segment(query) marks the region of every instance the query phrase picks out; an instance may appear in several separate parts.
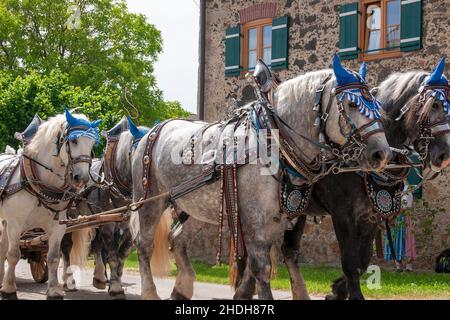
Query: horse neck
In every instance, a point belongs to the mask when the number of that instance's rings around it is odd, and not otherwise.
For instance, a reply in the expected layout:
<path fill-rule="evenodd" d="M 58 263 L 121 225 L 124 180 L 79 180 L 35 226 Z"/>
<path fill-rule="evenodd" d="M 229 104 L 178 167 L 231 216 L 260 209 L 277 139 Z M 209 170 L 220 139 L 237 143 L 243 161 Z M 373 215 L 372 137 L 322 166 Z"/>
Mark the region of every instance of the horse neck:
<path fill-rule="evenodd" d="M 290 134 L 296 145 L 294 151 L 300 159 L 307 160 L 313 160 L 319 153 L 319 149 L 310 142 L 296 134 L 297 133 L 302 135 L 314 141 L 319 142 L 319 131 L 318 127 L 314 127 L 314 123 L 317 116 L 317 113 L 312 110 L 313 106 L 308 103 L 303 103 L 299 105 L 290 104 L 281 106 L 276 110 L 281 119 L 287 123 L 296 133 L 293 133 L 288 129 L 285 130 Z M 305 154 L 306 156 L 309 159 L 305 159 Z"/>

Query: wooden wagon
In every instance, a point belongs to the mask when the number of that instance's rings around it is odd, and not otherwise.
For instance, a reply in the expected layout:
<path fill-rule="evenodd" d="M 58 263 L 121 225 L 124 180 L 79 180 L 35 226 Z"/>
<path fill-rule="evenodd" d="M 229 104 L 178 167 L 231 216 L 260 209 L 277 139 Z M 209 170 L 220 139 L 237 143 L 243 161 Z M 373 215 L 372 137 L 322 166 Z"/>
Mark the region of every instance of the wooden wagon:
<path fill-rule="evenodd" d="M 20 243 L 21 257 L 22 259 L 26 259 L 29 263 L 32 276 L 35 282 L 40 283 L 45 283 L 48 279 L 47 253 L 48 251 L 48 237 L 44 230 L 36 228 L 22 234 Z M 129 216 L 127 213 L 105 213 L 87 216 L 81 216 L 75 219 L 71 219 L 60 221 L 60 224 L 66 224 L 67 228 L 65 233 L 70 233 L 74 231 L 86 228 L 91 228 L 106 224 L 126 221 Z"/>

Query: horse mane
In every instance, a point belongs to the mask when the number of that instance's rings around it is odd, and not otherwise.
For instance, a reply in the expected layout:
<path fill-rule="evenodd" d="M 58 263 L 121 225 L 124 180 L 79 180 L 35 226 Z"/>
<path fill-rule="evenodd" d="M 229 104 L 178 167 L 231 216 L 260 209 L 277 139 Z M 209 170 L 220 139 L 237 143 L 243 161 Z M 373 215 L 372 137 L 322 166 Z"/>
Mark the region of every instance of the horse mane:
<path fill-rule="evenodd" d="M 384 81 L 379 85 L 376 97 L 381 103 L 387 121 L 392 121 L 399 116 L 401 111 L 400 109 L 405 106 L 409 106 L 409 110 L 405 116 L 406 127 L 411 128 L 416 125 L 418 118 L 417 112 L 420 107 L 419 100 L 418 91 L 421 84 L 428 73 L 421 71 L 412 71 L 405 73 L 393 73 Z M 427 104 L 420 112 L 419 119 L 426 118 L 431 110 L 432 105 Z"/>
<path fill-rule="evenodd" d="M 336 82 L 332 69 L 325 69 L 304 74 L 291 79 L 284 82 L 279 85 L 276 91 L 276 100 L 275 104 L 277 108 L 283 108 L 281 107 L 300 103 L 300 101 L 304 104 L 310 106 L 314 104 L 315 92 L 317 88 L 329 74 L 333 74 L 333 76 L 327 84 L 334 83 Z"/>

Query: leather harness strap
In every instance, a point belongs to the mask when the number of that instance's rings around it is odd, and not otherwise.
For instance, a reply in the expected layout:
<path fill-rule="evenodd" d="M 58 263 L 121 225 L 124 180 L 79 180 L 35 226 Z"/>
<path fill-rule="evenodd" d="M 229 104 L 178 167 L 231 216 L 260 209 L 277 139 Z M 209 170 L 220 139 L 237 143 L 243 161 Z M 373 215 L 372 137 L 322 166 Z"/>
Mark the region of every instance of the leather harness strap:
<path fill-rule="evenodd" d="M 107 179 L 111 181 L 113 188 L 109 189 L 114 193 L 118 192 L 117 196 L 121 195 L 126 198 L 131 198 L 132 193 L 131 186 L 121 179 L 121 175 L 117 171 L 115 166 L 115 162 L 117 150 L 119 139 L 114 137 L 115 138 L 108 138 L 108 140 L 103 163 L 103 170 Z"/>

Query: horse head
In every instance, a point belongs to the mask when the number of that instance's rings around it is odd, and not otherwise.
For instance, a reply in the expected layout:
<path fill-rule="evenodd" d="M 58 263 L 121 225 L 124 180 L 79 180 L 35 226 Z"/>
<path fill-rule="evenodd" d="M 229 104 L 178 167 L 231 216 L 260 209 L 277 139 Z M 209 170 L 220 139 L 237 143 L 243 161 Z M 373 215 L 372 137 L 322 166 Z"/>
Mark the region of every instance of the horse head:
<path fill-rule="evenodd" d="M 66 125 L 65 132 L 59 136 L 59 141 L 57 141 L 57 155 L 59 155 L 67 165 L 69 177 L 67 177 L 74 188 L 80 189 L 88 183 L 90 178 L 90 168 L 92 161 L 92 153 L 94 145 L 99 142 L 99 131 L 98 127 L 101 122 L 101 120 L 90 122 L 85 116 L 81 115 L 76 116 L 72 115 L 70 111 L 65 109 Z M 62 148 L 63 144 L 67 147 Z"/>
<path fill-rule="evenodd" d="M 335 86 L 332 90 L 328 103 L 333 103 L 330 109 L 326 132 L 330 140 L 342 146 L 344 146 L 350 143 L 354 143 L 354 150 L 360 149 L 358 161 L 363 169 L 371 169 L 382 170 L 385 166 L 392 156 L 390 149 L 385 136 L 384 129 L 381 123 L 380 103 L 373 97 L 366 82 L 366 66 L 363 62 L 358 74 L 343 67 L 337 54 L 333 56 L 333 69 L 335 80 L 331 85 Z M 350 148 L 348 152 L 353 152 Z"/>
<path fill-rule="evenodd" d="M 450 87 L 447 78 L 443 75 L 445 67 L 445 58 L 442 58 L 431 74 L 421 71 L 416 71 L 405 73 L 397 73 L 393 74 L 380 84 L 376 94 L 379 99 L 385 102 L 387 117 L 386 124 L 394 129 L 387 128 L 390 138 L 396 145 L 400 146 L 404 144 L 413 145 L 415 149 L 432 169 L 438 172 L 450 164 Z"/>

